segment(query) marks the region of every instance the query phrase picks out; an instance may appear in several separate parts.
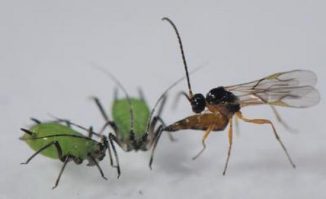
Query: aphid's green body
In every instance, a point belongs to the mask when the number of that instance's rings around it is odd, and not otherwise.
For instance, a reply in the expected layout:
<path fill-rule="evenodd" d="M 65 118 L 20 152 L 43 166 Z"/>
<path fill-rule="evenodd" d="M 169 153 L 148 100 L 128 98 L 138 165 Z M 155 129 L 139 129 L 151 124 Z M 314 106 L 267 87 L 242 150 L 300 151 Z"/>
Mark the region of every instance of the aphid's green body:
<path fill-rule="evenodd" d="M 58 142 L 61 148 L 63 157 L 64 156 L 70 155 L 81 159 L 79 160 L 83 160 L 87 158 L 87 154 L 92 153 L 99 148 L 98 142 L 90 139 L 83 139 L 85 136 L 71 128 L 62 124 L 55 122 L 50 122 L 46 123 L 36 124 L 30 128 L 30 132 L 32 132 L 32 135 L 25 133 L 21 139 L 25 141 L 33 150 L 38 151 L 38 150 L 54 141 Z M 41 154 L 49 158 L 58 159 L 58 153 L 56 147 L 53 145 L 46 149 L 41 152 Z M 74 135 L 79 137 L 61 136 L 49 137 L 47 136 L 59 135 L 57 134 L 64 135 Z M 32 139 L 35 138 L 39 138 L 41 137 L 46 137 L 41 139 Z"/>
<path fill-rule="evenodd" d="M 112 79 L 125 94 L 125 98 L 118 98 L 117 89 L 114 95 L 114 100 L 111 109 L 112 118 L 111 120 L 103 107 L 100 101 L 97 97 L 92 97 L 105 121 L 105 124 L 100 133 L 101 135 L 108 125 L 113 129 L 113 133 L 110 132 L 108 137 L 111 143 L 113 141 L 121 147 L 125 151 L 146 151 L 151 150 L 151 156 L 149 166 L 151 167 L 154 151 L 162 133 L 163 128 L 165 125 L 161 118 L 161 114 L 166 100 L 166 91 L 162 94 L 152 109 L 150 109 L 141 90 L 139 90 L 139 97 L 129 97 L 127 91 L 116 77 L 101 67 L 96 67 Z M 158 105 L 158 110 L 154 116 L 155 109 Z M 171 140 L 174 138 L 169 134 Z M 117 161 L 117 168 L 119 168 L 119 164 Z"/>
<path fill-rule="evenodd" d="M 86 159 L 88 162 L 87 166 L 96 166 L 99 170 L 103 178 L 106 179 L 98 163 L 100 161 L 105 157 L 106 150 L 109 150 L 110 159 L 112 164 L 111 154 L 109 144 L 105 136 L 101 136 L 101 142 L 91 139 L 91 137 L 94 133 L 90 127 L 89 132 L 89 136 L 84 135 L 71 128 L 71 124 L 85 130 L 85 128 L 65 120 L 50 122 L 42 123 L 35 119 L 31 119 L 36 123 L 28 129 L 21 129 L 25 134 L 20 139 L 24 141 L 36 152 L 22 164 L 28 164 L 36 155 L 40 154 L 53 159 L 58 159 L 64 163 L 55 184 L 54 189 L 58 184 L 61 176 L 67 163 L 71 161 L 75 162 L 76 164 L 80 164 Z M 66 125 L 61 124 L 62 121 L 66 122 L 68 124 Z M 118 168 L 118 174 L 120 172 Z"/>
<path fill-rule="evenodd" d="M 122 141 L 123 142 L 127 142 L 130 138 L 131 127 L 131 123 L 129 103 L 127 99 L 116 99 L 118 100 L 114 100 L 112 107 L 112 114 L 113 120 L 119 130 L 119 134 L 117 135 L 118 139 Z M 133 113 L 134 117 L 133 130 L 135 136 L 135 140 L 138 140 L 142 138 L 146 132 L 150 115 L 150 110 L 144 99 L 130 98 L 130 101 L 132 105 Z"/>
<path fill-rule="evenodd" d="M 125 151 L 139 151 L 137 150 L 145 151 L 152 150 L 149 166 L 151 167 L 154 152 L 159 139 L 162 132 L 163 126 L 163 122 L 160 116 L 162 110 L 165 102 L 165 97 L 164 97 L 160 107 L 157 115 L 152 118 L 150 110 L 141 92 L 140 98 L 130 97 L 122 98 L 118 99 L 116 95 L 112 105 L 112 120 L 110 120 L 101 103 L 98 98 L 94 97 L 94 100 L 106 122 L 102 130 L 109 126 L 113 129 L 114 133 L 109 133 L 109 139 L 111 144 L 113 141 L 121 147 Z M 159 120 L 161 124 L 157 127 Z M 117 161 L 117 166 L 119 169 L 119 164 Z"/>

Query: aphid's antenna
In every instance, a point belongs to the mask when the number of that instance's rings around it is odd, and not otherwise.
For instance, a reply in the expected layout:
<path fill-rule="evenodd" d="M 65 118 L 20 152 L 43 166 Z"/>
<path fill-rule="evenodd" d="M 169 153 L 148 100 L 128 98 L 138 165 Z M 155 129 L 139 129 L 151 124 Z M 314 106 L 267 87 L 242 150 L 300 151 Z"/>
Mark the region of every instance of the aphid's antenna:
<path fill-rule="evenodd" d="M 134 115 L 131 101 L 129 96 L 128 93 L 124 87 L 121 83 L 114 75 L 104 68 L 94 63 L 91 63 L 95 69 L 96 69 L 104 73 L 115 82 L 118 86 L 124 93 L 125 94 L 129 105 L 130 117 L 130 127 L 132 132 L 134 132 Z"/>
<path fill-rule="evenodd" d="M 147 125 L 147 129 L 148 131 L 152 118 L 152 117 L 154 113 L 156 108 L 159 104 L 169 91 L 179 83 L 184 80 L 187 76 L 184 76 L 180 78 L 169 86 L 160 96 L 156 102 L 152 110 L 151 111 Z M 200 69 L 204 67 L 206 65 L 202 65 L 198 67 L 197 67 L 189 73 L 191 74 L 196 72 Z"/>
<path fill-rule="evenodd" d="M 92 139 L 88 137 L 78 135 L 62 134 L 53 134 L 55 135 L 51 135 L 39 137 L 32 137 L 24 138 L 22 137 L 18 139 L 25 140 L 37 140 L 46 138 L 59 137 L 68 137 L 82 139 L 88 140 L 92 141 Z M 22 131 L 32 136 L 34 134 L 31 131 L 23 128 L 21 128 Z"/>
<path fill-rule="evenodd" d="M 69 125 L 72 126 L 76 127 L 92 134 L 93 135 L 98 136 L 96 137 L 101 137 L 103 136 L 93 131 L 93 130 L 92 126 L 91 129 L 70 121 L 71 120 L 64 119 L 56 116 L 50 113 L 48 113 L 49 116 L 53 118 L 58 122 L 65 122 L 69 127 Z M 33 118 L 32 120 L 34 121 Z"/>
<path fill-rule="evenodd" d="M 178 41 L 180 47 L 182 58 L 184 65 L 186 73 L 187 83 L 189 91 L 189 98 L 192 98 L 193 95 L 191 86 L 190 81 L 188 69 L 186 60 L 184 52 L 183 47 L 182 41 L 180 35 L 176 26 L 173 22 L 173 21 L 166 17 L 162 18 L 163 21 L 168 21 L 172 26 L 175 31 L 176 35 L 177 35 Z"/>

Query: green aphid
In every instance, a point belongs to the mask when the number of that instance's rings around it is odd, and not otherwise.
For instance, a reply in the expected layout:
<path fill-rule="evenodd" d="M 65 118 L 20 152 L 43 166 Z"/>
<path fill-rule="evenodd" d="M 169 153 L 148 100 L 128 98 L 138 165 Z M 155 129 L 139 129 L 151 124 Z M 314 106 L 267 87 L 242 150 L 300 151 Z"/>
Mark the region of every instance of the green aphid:
<path fill-rule="evenodd" d="M 97 68 L 109 76 L 123 91 L 126 97 L 118 99 L 117 92 L 115 92 L 114 99 L 112 106 L 112 120 L 110 120 L 103 107 L 100 101 L 97 97 L 93 97 L 93 98 L 103 117 L 106 122 L 101 131 L 102 133 L 108 125 L 113 129 L 114 133 L 109 133 L 109 141 L 113 140 L 117 144 L 126 152 L 134 150 L 135 151 L 141 150 L 142 151 L 146 151 L 151 150 L 151 156 L 149 164 L 150 169 L 153 159 L 153 155 L 157 144 L 161 135 L 162 130 L 165 125 L 160 116 L 166 100 L 166 92 L 160 97 L 151 112 L 142 92 L 140 91 L 140 98 L 130 97 L 119 81 L 110 73 L 102 68 L 98 67 Z M 156 115 L 154 117 L 155 108 L 160 102 L 160 105 Z M 170 135 L 170 139 L 173 140 L 173 139 Z M 119 166 L 118 161 L 116 166 Z"/>
<path fill-rule="evenodd" d="M 53 159 L 58 159 L 64 163 L 57 178 L 53 188 L 57 187 L 61 176 L 67 163 L 71 161 L 75 162 L 76 164 L 80 164 L 86 159 L 88 162 L 87 166 L 96 166 L 104 179 L 107 179 L 98 163 L 100 161 L 104 158 L 107 150 L 108 150 L 112 166 L 112 157 L 109 144 L 107 138 L 104 136 L 99 136 L 101 141 L 97 141 L 91 138 L 93 134 L 98 135 L 91 130 L 93 128 L 87 129 L 78 125 L 65 120 L 47 122 L 41 123 L 39 120 L 31 119 L 36 123 L 28 129 L 21 129 L 25 134 L 20 139 L 26 142 L 35 152 L 27 161 L 21 164 L 28 164 L 36 155 L 40 154 Z M 72 125 L 88 131 L 89 135 L 85 136 L 72 128 Z M 116 155 L 114 146 L 110 143 Z M 62 124 L 63 121 L 67 123 L 66 125 Z"/>
<path fill-rule="evenodd" d="M 125 140 L 123 141 L 126 142 L 129 140 L 131 127 L 131 122 L 128 99 L 117 99 L 113 101 L 112 110 L 112 115 L 113 119 L 115 122 L 120 134 L 119 135 L 121 140 Z M 149 108 L 145 101 L 143 99 L 131 98 L 130 97 L 130 101 L 132 106 L 134 116 L 133 129 L 135 140 L 137 140 L 141 139 L 144 135 L 146 131 L 147 125 L 147 121 L 149 120 L 150 112 Z M 133 148 L 137 148 L 136 145 L 135 147 L 131 147 Z"/>

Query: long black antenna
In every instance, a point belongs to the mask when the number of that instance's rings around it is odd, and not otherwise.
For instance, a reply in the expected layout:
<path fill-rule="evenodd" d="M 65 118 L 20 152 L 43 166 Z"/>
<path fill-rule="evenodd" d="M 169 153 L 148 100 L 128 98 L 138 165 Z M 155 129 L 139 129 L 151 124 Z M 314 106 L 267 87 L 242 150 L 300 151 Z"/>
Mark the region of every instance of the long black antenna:
<path fill-rule="evenodd" d="M 149 129 L 150 123 L 152 119 L 152 117 L 154 113 L 156 108 L 159 104 L 164 98 L 168 92 L 170 90 L 174 87 L 179 83 L 184 80 L 187 76 L 184 76 L 180 78 L 170 85 L 160 96 L 156 102 L 152 110 L 151 111 L 147 125 L 147 130 Z M 189 73 L 191 73 L 191 74 L 196 72 L 200 69 L 204 67 L 206 65 L 202 65 L 197 67 Z"/>
<path fill-rule="evenodd" d="M 114 75 L 104 68 L 94 63 L 91 63 L 95 69 L 96 69 L 102 72 L 108 76 L 112 80 L 113 80 L 124 93 L 127 99 L 129 105 L 130 117 L 130 127 L 132 132 L 134 132 L 134 115 L 131 101 L 129 96 L 128 93 L 124 87 L 121 83 Z"/>
<path fill-rule="evenodd" d="M 190 82 L 189 74 L 186 60 L 183 48 L 183 46 L 180 35 L 176 26 L 171 19 L 170 19 L 166 17 L 162 18 L 163 21 L 168 21 L 172 26 L 175 31 L 176 35 L 177 35 L 178 41 L 180 47 L 182 58 L 184 65 L 186 73 L 187 83 L 189 91 L 189 97 L 190 99 L 193 95 Z"/>

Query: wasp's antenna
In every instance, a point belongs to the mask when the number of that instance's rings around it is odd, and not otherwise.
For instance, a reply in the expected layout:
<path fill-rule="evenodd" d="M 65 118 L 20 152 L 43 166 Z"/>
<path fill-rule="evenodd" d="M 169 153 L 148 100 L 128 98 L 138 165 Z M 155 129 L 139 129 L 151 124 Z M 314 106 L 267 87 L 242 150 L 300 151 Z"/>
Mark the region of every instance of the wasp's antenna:
<path fill-rule="evenodd" d="M 134 132 L 134 115 L 131 101 L 129 96 L 128 93 L 124 87 L 121 83 L 114 75 L 104 68 L 94 63 L 91 63 L 95 69 L 96 69 L 102 72 L 108 76 L 111 80 L 113 80 L 124 93 L 127 99 L 129 106 L 130 110 L 130 127 L 132 132 Z"/>
<path fill-rule="evenodd" d="M 182 58 L 184 65 L 186 73 L 187 82 L 189 91 L 189 98 L 192 98 L 193 95 L 191 86 L 190 81 L 188 69 L 186 60 L 183 48 L 183 46 L 180 35 L 176 26 L 171 19 L 170 19 L 166 17 L 162 18 L 163 21 L 168 21 L 172 26 L 175 31 L 176 35 L 177 35 L 178 41 L 180 47 Z"/>
<path fill-rule="evenodd" d="M 151 120 L 156 108 L 158 105 L 164 98 L 168 92 L 170 90 L 174 87 L 179 83 L 184 80 L 184 79 L 189 76 L 184 76 L 180 78 L 170 85 L 160 96 L 154 105 L 153 109 L 151 111 L 147 125 L 147 129 L 149 129 L 150 124 Z M 191 74 L 196 72 L 200 69 L 204 67 L 206 64 L 200 66 L 195 68 L 195 69 L 190 72 Z"/>

